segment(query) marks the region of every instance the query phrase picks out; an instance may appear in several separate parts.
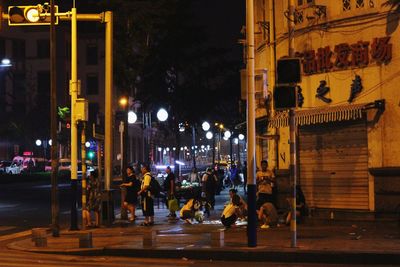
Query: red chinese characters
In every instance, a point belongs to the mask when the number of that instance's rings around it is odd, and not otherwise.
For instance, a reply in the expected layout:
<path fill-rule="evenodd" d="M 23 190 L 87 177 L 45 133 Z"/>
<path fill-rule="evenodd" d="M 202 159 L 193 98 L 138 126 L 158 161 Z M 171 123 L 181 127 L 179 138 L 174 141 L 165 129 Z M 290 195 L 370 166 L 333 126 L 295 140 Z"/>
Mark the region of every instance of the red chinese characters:
<path fill-rule="evenodd" d="M 305 75 L 310 75 L 316 73 L 328 72 L 334 70 L 340 70 L 348 68 L 364 67 L 368 65 L 370 61 L 374 61 L 378 64 L 386 64 L 392 59 L 392 44 L 389 43 L 391 37 L 384 37 L 382 38 L 374 38 L 370 48 L 370 42 L 366 41 L 359 41 L 353 44 L 343 43 L 335 45 L 333 52 L 331 50 L 329 46 L 322 48 L 318 48 L 316 52 L 313 50 L 308 50 L 303 53 L 296 53 L 296 55 L 302 57 L 303 71 Z"/>

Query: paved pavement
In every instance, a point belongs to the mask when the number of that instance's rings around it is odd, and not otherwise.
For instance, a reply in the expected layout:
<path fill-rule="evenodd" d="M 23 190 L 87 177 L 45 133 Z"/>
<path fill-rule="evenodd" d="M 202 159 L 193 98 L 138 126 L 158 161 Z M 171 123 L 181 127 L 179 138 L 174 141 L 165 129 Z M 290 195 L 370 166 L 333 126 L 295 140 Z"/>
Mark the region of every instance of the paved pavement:
<path fill-rule="evenodd" d="M 286 226 L 267 229 L 257 229 L 257 247 L 251 248 L 247 246 L 246 226 L 237 226 L 226 231 L 218 220 L 224 202 L 229 198 L 225 190 L 217 199 L 217 205 L 210 218 L 206 219 L 202 224 L 189 225 L 180 220 L 168 220 L 166 216 L 168 212 L 166 208 L 161 206 L 155 209 L 156 215 L 156 224 L 151 227 L 139 226 L 142 216 L 134 223 L 118 220 L 110 227 L 104 227 L 89 229 L 92 234 L 93 248 L 79 248 L 79 231 L 62 231 L 61 236 L 57 238 L 47 235 L 47 247 L 41 248 L 34 245 L 30 236 L 8 243 L 7 248 L 30 252 L 81 255 L 93 255 L 160 258 L 182 258 L 204 260 L 256 261 L 283 262 L 351 263 L 356 264 L 383 264 L 400 265 L 400 226 L 397 220 L 339 220 L 324 218 L 309 218 L 297 228 L 297 247 L 292 248 L 290 227 Z M 224 237 L 216 241 L 215 237 L 219 231 L 223 231 Z M 139 209 L 137 216 L 141 213 Z"/>

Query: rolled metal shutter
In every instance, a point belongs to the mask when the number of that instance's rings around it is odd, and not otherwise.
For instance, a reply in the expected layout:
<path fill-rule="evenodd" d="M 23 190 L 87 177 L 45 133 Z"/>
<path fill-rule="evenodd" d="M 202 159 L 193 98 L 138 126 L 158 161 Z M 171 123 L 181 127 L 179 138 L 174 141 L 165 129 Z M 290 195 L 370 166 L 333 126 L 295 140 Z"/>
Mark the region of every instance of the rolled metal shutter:
<path fill-rule="evenodd" d="M 330 123 L 299 127 L 299 143 L 300 183 L 309 207 L 367 210 L 369 209 L 368 172 L 368 163 L 367 130 L 365 120 L 335 123 Z"/>

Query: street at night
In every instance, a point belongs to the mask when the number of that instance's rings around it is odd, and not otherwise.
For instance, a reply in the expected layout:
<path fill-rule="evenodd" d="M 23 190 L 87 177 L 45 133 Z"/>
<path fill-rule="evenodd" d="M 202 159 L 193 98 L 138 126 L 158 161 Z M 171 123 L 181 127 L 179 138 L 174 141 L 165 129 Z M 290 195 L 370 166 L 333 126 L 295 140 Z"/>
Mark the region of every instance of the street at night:
<path fill-rule="evenodd" d="M 400 266 L 400 95 L 397 90 L 400 79 L 400 0 L 78 0 L 50 0 L 44 3 L 31 0 L 0 1 L 0 266 L 355 266 Z"/>

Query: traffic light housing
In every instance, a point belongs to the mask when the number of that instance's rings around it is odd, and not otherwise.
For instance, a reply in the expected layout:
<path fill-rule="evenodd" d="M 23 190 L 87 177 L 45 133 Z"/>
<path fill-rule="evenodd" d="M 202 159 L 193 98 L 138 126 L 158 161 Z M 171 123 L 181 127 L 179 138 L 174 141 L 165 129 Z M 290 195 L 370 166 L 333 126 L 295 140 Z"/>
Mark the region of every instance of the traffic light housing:
<path fill-rule="evenodd" d="M 273 98 L 274 96 L 274 105 L 275 109 L 279 110 L 280 109 L 286 109 L 295 108 L 296 106 L 296 86 L 275 86 L 274 91 Z"/>
<path fill-rule="evenodd" d="M 44 25 L 50 25 L 51 20 L 50 15 L 42 16 L 46 14 L 50 14 L 50 6 L 46 4 L 44 5 L 40 5 L 33 6 L 9 6 L 8 11 L 8 26 L 21 26 Z M 54 6 L 55 8 L 55 13 L 59 12 L 58 11 L 58 6 Z M 55 24 L 58 24 L 58 18 L 56 15 L 55 20 Z"/>
<path fill-rule="evenodd" d="M 279 84 L 283 84 L 300 83 L 301 81 L 301 70 L 300 63 L 301 63 L 299 58 L 282 58 L 284 59 L 279 59 L 277 62 L 277 83 Z"/>

